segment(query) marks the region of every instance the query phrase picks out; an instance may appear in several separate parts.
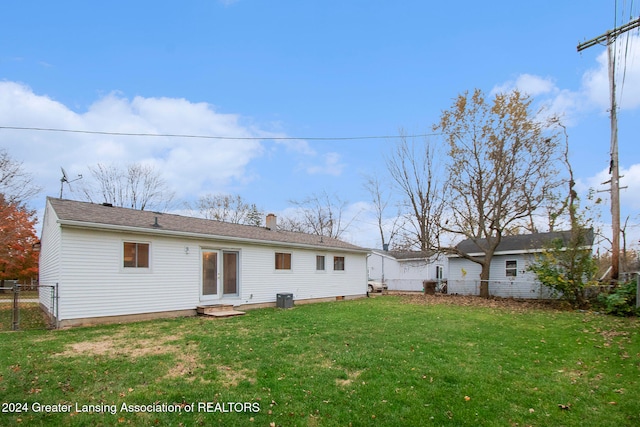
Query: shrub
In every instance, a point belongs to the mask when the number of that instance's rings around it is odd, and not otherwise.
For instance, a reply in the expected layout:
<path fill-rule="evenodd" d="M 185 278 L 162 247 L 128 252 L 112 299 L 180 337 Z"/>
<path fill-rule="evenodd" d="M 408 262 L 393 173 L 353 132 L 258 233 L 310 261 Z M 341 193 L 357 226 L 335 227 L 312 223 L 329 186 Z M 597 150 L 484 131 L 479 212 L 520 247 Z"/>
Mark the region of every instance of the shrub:
<path fill-rule="evenodd" d="M 611 294 L 601 294 L 598 296 L 598 300 L 606 313 L 618 316 L 630 316 L 640 314 L 640 310 L 636 308 L 637 288 L 637 284 L 635 280 L 619 286 Z"/>
<path fill-rule="evenodd" d="M 570 241 L 566 242 L 561 238 L 553 239 L 544 251 L 536 257 L 536 261 L 528 267 L 542 284 L 548 287 L 552 290 L 553 295 L 568 301 L 574 308 L 586 308 L 590 304 L 585 296 L 585 288 L 596 284 L 594 277 L 597 267 L 595 260 L 590 249 L 590 230 L 580 229 L 571 233 Z"/>

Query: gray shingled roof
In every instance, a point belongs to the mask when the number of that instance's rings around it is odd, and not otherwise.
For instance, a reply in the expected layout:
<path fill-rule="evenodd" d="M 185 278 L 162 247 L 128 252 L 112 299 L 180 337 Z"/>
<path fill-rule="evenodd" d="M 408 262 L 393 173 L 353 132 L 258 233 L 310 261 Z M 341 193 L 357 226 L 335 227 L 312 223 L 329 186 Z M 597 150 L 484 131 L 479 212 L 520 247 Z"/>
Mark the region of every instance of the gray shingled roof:
<path fill-rule="evenodd" d="M 537 233 L 524 235 L 504 236 L 497 248 L 495 252 L 517 252 L 537 250 L 542 249 L 552 241 L 559 238 L 566 244 L 570 241 L 571 231 L 558 231 L 560 232 Z M 486 245 L 486 239 L 481 239 L 478 241 L 479 245 L 471 239 L 467 239 L 458 244 L 456 248 L 462 252 L 469 254 L 481 253 L 484 251 L 479 247 Z M 593 243 L 594 237 L 593 230 L 589 229 L 587 232 L 587 243 L 590 247 Z"/>
<path fill-rule="evenodd" d="M 159 212 L 137 210 L 91 203 L 61 199 L 51 198 L 47 199 L 55 211 L 62 225 L 71 225 L 104 228 L 119 228 L 156 234 L 182 234 L 191 236 L 198 235 L 203 237 L 220 238 L 230 240 L 244 240 L 262 243 L 282 243 L 294 246 L 311 246 L 320 249 L 336 249 L 349 251 L 368 252 L 363 248 L 337 239 L 302 233 L 271 230 L 265 227 L 236 224 Z"/>

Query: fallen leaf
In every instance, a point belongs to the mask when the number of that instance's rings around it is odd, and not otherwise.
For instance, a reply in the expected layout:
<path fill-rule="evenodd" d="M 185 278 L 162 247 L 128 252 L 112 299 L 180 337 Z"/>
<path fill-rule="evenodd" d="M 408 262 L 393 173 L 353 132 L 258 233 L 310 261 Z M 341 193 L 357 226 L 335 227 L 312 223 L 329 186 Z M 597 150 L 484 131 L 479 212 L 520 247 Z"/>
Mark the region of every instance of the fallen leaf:
<path fill-rule="evenodd" d="M 464 396 L 465 401 L 468 401 L 472 399 L 468 396 Z"/>
<path fill-rule="evenodd" d="M 563 410 L 570 410 L 570 404 L 565 405 L 563 404 L 558 404 L 558 407 Z"/>
<path fill-rule="evenodd" d="M 530 408 L 529 411 L 529 413 L 533 413 L 536 411 L 532 408 Z"/>

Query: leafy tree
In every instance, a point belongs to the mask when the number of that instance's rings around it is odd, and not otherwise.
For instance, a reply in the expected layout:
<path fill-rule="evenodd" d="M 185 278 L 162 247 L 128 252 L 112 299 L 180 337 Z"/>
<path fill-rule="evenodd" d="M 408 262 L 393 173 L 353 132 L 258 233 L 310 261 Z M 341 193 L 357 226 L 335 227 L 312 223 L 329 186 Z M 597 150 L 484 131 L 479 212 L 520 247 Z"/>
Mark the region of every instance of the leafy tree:
<path fill-rule="evenodd" d="M 483 256 L 471 256 L 452 247 L 446 249 L 481 265 L 480 295 L 488 298 L 491 260 L 503 236 L 526 224 L 530 214 L 541 206 L 550 190 L 558 185 L 556 168 L 558 145 L 557 135 L 549 133 L 531 110 L 531 98 L 515 91 L 505 94 L 498 94 L 490 101 L 481 90 L 476 89 L 473 94 L 465 93 L 457 97 L 451 107 L 442 113 L 439 123 L 433 129 L 442 133 L 448 146 L 446 213 L 447 220 L 441 224 L 442 230 L 471 240 L 482 250 Z"/>
<path fill-rule="evenodd" d="M 208 194 L 199 198 L 196 207 L 201 215 L 206 218 L 221 221 L 233 223 L 260 226 L 262 222 L 263 213 L 259 210 L 255 204 L 250 204 L 244 201 L 240 195 L 214 194 Z"/>
<path fill-rule="evenodd" d="M 25 206 L 5 199 L 4 195 L 0 194 L 0 286 L 4 286 L 4 281 L 10 279 L 28 279 L 34 277 L 38 271 L 38 254 L 33 250 L 33 246 L 37 241 L 35 230 L 35 211 L 28 210 Z"/>

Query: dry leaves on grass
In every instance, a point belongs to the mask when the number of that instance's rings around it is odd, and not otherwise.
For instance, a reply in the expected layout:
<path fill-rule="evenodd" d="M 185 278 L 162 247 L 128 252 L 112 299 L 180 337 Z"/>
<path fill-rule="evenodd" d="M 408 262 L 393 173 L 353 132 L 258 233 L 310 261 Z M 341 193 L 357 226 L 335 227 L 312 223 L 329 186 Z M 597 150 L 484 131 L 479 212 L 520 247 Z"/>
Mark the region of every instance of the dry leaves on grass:
<path fill-rule="evenodd" d="M 478 296 L 460 295 L 438 294 L 433 295 L 415 294 L 401 296 L 405 303 L 423 305 L 447 305 L 470 306 L 507 309 L 516 312 L 524 312 L 533 309 L 562 310 L 566 307 L 561 301 L 535 300 L 529 300 L 494 297 L 487 299 Z"/>

